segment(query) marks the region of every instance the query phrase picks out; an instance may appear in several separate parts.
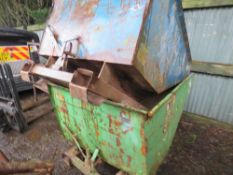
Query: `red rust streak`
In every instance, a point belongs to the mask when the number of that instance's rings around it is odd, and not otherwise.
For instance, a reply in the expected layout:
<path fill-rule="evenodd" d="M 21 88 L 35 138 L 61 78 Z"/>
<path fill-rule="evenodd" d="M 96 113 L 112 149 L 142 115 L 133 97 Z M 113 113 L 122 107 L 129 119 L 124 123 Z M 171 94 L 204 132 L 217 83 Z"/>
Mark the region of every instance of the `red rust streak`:
<path fill-rule="evenodd" d="M 93 17 L 94 15 L 93 11 L 94 7 L 98 5 L 99 1 L 100 0 L 91 0 L 87 2 L 84 2 L 86 3 L 82 6 L 80 5 L 78 1 L 77 0 L 76 9 L 74 11 L 72 17 L 71 15 L 71 19 L 75 19 L 78 18 L 83 20 L 89 17 Z"/>
<path fill-rule="evenodd" d="M 119 137 L 116 138 L 116 143 L 119 148 L 121 146 L 121 142 Z"/>
<path fill-rule="evenodd" d="M 131 156 L 127 156 L 128 166 L 130 167 L 131 162 L 132 160 Z"/>
<path fill-rule="evenodd" d="M 61 109 L 62 112 L 67 114 L 68 112 L 66 107 L 64 106 L 62 106 Z"/>
<path fill-rule="evenodd" d="M 98 137 L 100 135 L 98 130 L 97 132 L 96 130 L 96 136 Z"/>
<path fill-rule="evenodd" d="M 115 120 L 113 123 L 116 127 L 117 125 L 117 127 L 122 125 L 122 122 L 118 121 Z"/>
<path fill-rule="evenodd" d="M 148 149 L 147 151 L 147 147 L 146 144 L 144 140 L 145 138 L 144 127 L 142 126 L 141 125 L 140 134 L 142 141 L 141 151 L 142 155 L 146 156 Z"/>
<path fill-rule="evenodd" d="M 146 156 L 147 152 L 147 148 L 145 144 L 143 144 L 141 148 L 141 151 L 142 155 Z"/>
<path fill-rule="evenodd" d="M 109 121 L 109 132 L 112 133 L 113 133 L 112 124 L 112 116 L 110 115 L 108 115 Z"/>
<path fill-rule="evenodd" d="M 94 123 L 94 125 L 96 132 L 96 136 L 98 137 L 100 135 L 98 129 L 98 124 L 96 123 Z"/>

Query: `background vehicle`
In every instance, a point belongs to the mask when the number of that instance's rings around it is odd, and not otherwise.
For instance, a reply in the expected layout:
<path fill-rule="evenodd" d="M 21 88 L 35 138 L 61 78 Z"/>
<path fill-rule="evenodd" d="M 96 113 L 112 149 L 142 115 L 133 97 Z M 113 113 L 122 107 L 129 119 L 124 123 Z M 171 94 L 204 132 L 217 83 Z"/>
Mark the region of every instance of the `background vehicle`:
<path fill-rule="evenodd" d="M 49 109 L 40 114 L 32 112 L 41 105 L 47 105 L 48 99 L 46 96 L 42 96 L 40 99 L 34 98 L 33 102 L 27 105 L 23 105 L 25 104 L 21 98 L 20 100 L 18 92 L 27 90 L 32 89 L 33 85 L 29 83 L 22 80 L 20 76 L 20 71 L 23 65 L 32 59 L 35 63 L 39 63 L 39 57 L 37 51 L 37 46 L 39 46 L 39 40 L 38 36 L 34 33 L 15 29 L 10 29 L 6 28 L 4 29 L 0 29 L 0 93 L 0 130 L 5 131 L 13 129 L 17 130 L 21 132 L 28 128 L 28 123 L 38 118 L 51 111 L 51 109 Z M 36 96 L 35 89 L 34 90 L 34 97 Z M 30 95 L 26 94 L 26 96 L 32 96 L 31 92 Z"/>
<path fill-rule="evenodd" d="M 1 64 L 3 63 L 7 63 L 10 65 L 13 75 L 17 90 L 18 91 L 22 91 L 27 90 L 32 88 L 31 84 L 21 80 L 20 75 L 20 71 L 23 65 L 27 62 L 32 59 L 35 62 L 39 62 L 39 58 L 35 51 L 35 46 L 31 46 L 30 42 L 31 43 L 39 43 L 39 37 L 35 33 L 22 30 L 7 28 L 0 28 L 0 60 Z"/>

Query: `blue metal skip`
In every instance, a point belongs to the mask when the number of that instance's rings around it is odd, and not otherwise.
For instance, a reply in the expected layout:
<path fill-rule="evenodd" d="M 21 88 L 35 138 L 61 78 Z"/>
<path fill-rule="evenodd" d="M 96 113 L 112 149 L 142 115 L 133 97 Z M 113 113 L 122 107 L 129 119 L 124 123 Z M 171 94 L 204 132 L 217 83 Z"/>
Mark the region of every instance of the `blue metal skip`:
<path fill-rule="evenodd" d="M 78 59 L 82 59 L 106 62 L 105 63 L 126 65 L 131 67 L 135 70 L 133 75 L 128 75 L 135 79 L 141 77 L 140 84 L 148 84 L 148 90 L 155 91 L 160 93 L 182 81 L 189 73 L 190 67 L 189 63 L 191 59 L 185 26 L 183 13 L 180 0 L 126 0 L 122 1 L 116 0 L 57 0 L 50 18 L 42 40 L 40 52 L 41 55 L 57 56 L 61 56 L 61 50 L 67 42 L 72 42 L 72 53 Z"/>

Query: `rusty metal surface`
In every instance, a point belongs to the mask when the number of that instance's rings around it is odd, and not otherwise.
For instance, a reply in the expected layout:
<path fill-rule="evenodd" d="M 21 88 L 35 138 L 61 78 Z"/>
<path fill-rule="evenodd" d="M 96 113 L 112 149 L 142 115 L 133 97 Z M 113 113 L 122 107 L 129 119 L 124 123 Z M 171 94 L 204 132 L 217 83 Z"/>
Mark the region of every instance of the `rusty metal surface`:
<path fill-rule="evenodd" d="M 31 75 L 38 75 L 60 85 L 62 85 L 66 87 L 69 87 L 71 94 L 73 97 L 78 98 L 86 102 L 88 101 L 88 91 L 90 91 L 106 99 L 108 99 L 112 100 L 116 102 L 122 103 L 126 105 L 132 106 L 136 108 L 145 109 L 145 107 L 138 102 L 127 94 L 117 88 L 109 83 L 107 79 L 106 81 L 102 76 L 98 78 L 96 77 L 92 77 L 94 73 L 90 71 L 85 69 L 78 69 L 74 73 L 74 74 L 67 72 L 56 70 L 42 66 L 43 65 L 36 65 L 32 63 L 26 63 L 21 71 L 21 73 L 22 79 L 26 81 L 31 81 Z M 115 75 L 111 75 L 111 76 L 107 78 L 111 78 Z M 86 75 L 83 74 L 85 73 Z"/>
<path fill-rule="evenodd" d="M 50 96 L 55 109 L 57 119 L 66 138 L 71 141 L 92 153 L 97 149 L 99 149 L 101 158 L 108 163 L 122 170 L 132 174 L 151 174 L 157 170 L 162 161 L 169 149 L 183 109 L 190 85 L 190 78 L 187 79 L 169 93 L 166 96 L 161 102 L 155 105 L 154 109 L 151 113 L 152 116 L 148 117 L 147 112 L 137 109 L 131 109 L 116 103 L 112 103 L 107 101 L 97 106 L 90 103 L 84 103 L 80 100 L 71 96 L 69 90 L 66 88 L 52 84 L 49 87 Z M 75 143 L 77 139 L 78 144 Z"/>
<path fill-rule="evenodd" d="M 139 37 L 138 46 L 135 59 L 133 61 L 136 67 L 139 71 L 154 89 L 159 93 L 160 93 L 173 86 L 181 81 L 189 74 L 190 68 L 191 57 L 189 47 L 187 34 L 184 20 L 184 16 L 180 0 L 155 0 L 151 1 L 150 8 L 144 22 L 141 34 Z"/>
<path fill-rule="evenodd" d="M 148 5 L 149 1 L 147 0 L 129 0 L 125 1 L 111 0 L 91 0 L 87 1 L 83 0 L 57 0 L 55 2 L 54 9 L 48 22 L 49 27 L 46 28 L 45 33 L 42 39 L 40 54 L 45 55 L 61 56 L 59 50 L 66 41 L 76 39 L 72 41 L 74 50 L 73 53 L 78 55 L 76 56 L 80 58 L 99 60 L 105 60 L 108 62 L 130 64 L 133 56 L 143 19 L 144 12 Z M 58 42 L 54 40 L 53 32 L 57 36 Z"/>
<path fill-rule="evenodd" d="M 129 0 L 125 1 L 111 0 L 56 0 L 43 37 L 40 50 L 40 55 L 55 56 L 62 57 L 67 45 L 69 46 L 70 56 L 80 59 L 93 60 L 116 64 L 129 65 L 137 70 L 135 75 L 130 75 L 132 80 L 140 76 L 144 77 L 138 84 L 144 84 L 147 90 L 154 90 L 160 93 L 183 80 L 189 73 L 190 54 L 189 49 L 181 4 L 180 0 Z"/>
<path fill-rule="evenodd" d="M 92 80 L 93 76 L 93 72 L 89 70 L 85 69 L 77 69 L 79 70 L 75 71 L 74 75 L 69 86 L 71 95 L 80 99 L 85 102 L 88 102 L 88 94 L 87 96 L 89 86 Z"/>

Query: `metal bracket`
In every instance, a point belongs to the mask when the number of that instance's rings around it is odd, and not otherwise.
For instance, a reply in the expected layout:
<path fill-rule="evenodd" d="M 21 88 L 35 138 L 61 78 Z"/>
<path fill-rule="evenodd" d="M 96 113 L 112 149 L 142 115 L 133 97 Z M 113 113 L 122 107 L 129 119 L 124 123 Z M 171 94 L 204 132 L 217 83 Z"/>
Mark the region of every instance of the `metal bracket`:
<path fill-rule="evenodd" d="M 72 166 L 74 166 L 82 172 L 83 174 L 88 175 L 100 175 L 97 171 L 95 167 L 96 166 L 102 162 L 101 158 L 97 159 L 100 151 L 99 149 L 95 149 L 95 150 L 91 157 L 91 155 L 90 151 L 87 149 L 85 150 L 85 154 L 84 152 L 81 147 L 81 146 L 76 138 L 76 137 L 65 124 L 64 126 L 65 126 L 64 128 L 69 134 L 74 142 L 76 146 L 77 147 L 73 147 L 64 153 L 63 154 L 63 159 L 68 166 L 74 165 Z M 120 171 L 115 174 L 117 175 L 128 175 L 128 174 L 122 171 Z"/>
<path fill-rule="evenodd" d="M 93 76 L 93 71 L 88 70 L 86 69 L 82 69 L 80 68 L 75 71 L 72 79 L 70 84 L 69 85 L 70 92 L 73 97 L 81 99 L 84 102 L 88 102 L 88 96 L 87 94 L 88 88 L 92 80 Z"/>
<path fill-rule="evenodd" d="M 88 96 L 88 91 L 92 92 L 102 97 L 101 99 L 97 98 L 92 98 L 93 96 L 89 99 L 97 103 L 103 101 L 103 98 L 108 99 L 131 106 L 138 108 L 145 109 L 142 105 L 122 90 L 118 81 L 114 74 L 110 69 L 107 64 L 104 64 L 101 72 L 98 77 L 94 75 L 93 71 L 85 69 L 79 68 L 74 74 L 67 72 L 53 69 L 49 68 L 39 65 L 34 65 L 27 63 L 23 68 L 21 72 L 22 78 L 27 81 L 31 79 L 29 74 L 39 76 L 47 79 L 50 81 L 56 82 L 59 84 L 64 85 L 69 88 L 72 96 L 80 99 L 85 102 L 89 101 Z"/>
<path fill-rule="evenodd" d="M 72 165 L 74 166 L 82 172 L 83 174 L 88 175 L 100 175 L 96 170 L 94 166 L 94 161 L 93 163 L 92 159 L 90 155 L 90 153 L 87 149 L 86 154 L 86 158 L 85 156 L 84 161 L 79 158 L 78 155 L 79 153 L 75 147 L 72 148 L 64 153 L 63 156 L 64 160 L 69 166 Z M 95 152 L 99 153 L 98 152 L 97 149 Z"/>
<path fill-rule="evenodd" d="M 99 174 L 95 168 L 96 165 L 101 163 L 102 161 L 103 160 L 99 159 L 96 161 L 95 161 L 98 156 L 99 152 L 99 149 L 96 149 L 92 155 L 92 157 L 87 149 L 86 152 L 86 156 L 83 161 L 79 158 L 79 154 L 78 150 L 74 147 L 73 147 L 64 153 L 63 154 L 63 159 L 65 163 L 69 166 L 73 165 L 75 167 L 79 170 L 85 175 L 101 175 L 100 172 Z M 120 170 L 114 175 L 127 175 L 129 174 Z"/>
<path fill-rule="evenodd" d="M 31 82 L 31 76 L 30 75 L 32 68 L 33 70 L 34 64 L 33 62 L 27 62 L 23 67 L 21 70 L 20 75 L 21 73 L 21 79 L 28 82 Z"/>

